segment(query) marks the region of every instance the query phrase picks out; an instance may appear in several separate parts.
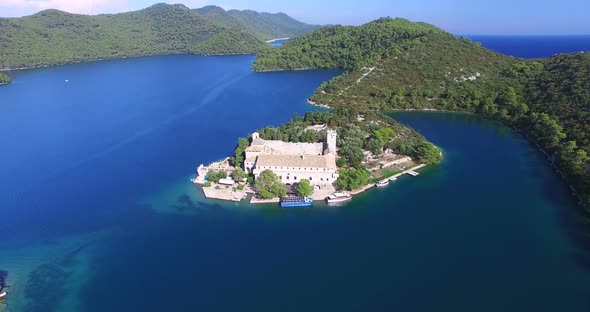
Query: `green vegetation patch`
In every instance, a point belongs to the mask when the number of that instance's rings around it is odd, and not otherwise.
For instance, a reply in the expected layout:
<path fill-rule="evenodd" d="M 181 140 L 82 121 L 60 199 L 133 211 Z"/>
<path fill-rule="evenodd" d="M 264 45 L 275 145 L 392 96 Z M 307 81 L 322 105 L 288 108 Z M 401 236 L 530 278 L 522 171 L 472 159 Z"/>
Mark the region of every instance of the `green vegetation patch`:
<path fill-rule="evenodd" d="M 347 70 L 344 74 L 321 85 L 311 98 L 313 102 L 337 109 L 341 108 L 380 112 L 403 109 L 430 109 L 471 112 L 497 119 L 519 130 L 546 152 L 551 160 L 577 190 L 584 203 L 590 204 L 590 109 L 590 53 L 564 54 L 545 59 L 525 60 L 502 55 L 484 48 L 466 38 L 458 38 L 433 26 L 422 23 L 414 23 L 401 19 L 383 18 L 358 27 L 338 26 L 320 29 L 291 41 L 279 49 L 262 53 L 253 66 L 258 70 L 279 70 L 309 68 L 341 68 Z M 390 143 L 397 152 L 418 158 L 421 162 L 435 163 L 441 160 L 440 151 L 429 145 L 414 141 L 409 137 L 404 141 L 394 140 Z M 363 129 L 347 129 L 352 144 L 344 152 L 349 165 L 356 165 L 360 156 L 354 147 Z M 378 142 L 371 142 L 372 149 L 379 151 L 381 136 L 373 132 Z M 340 161 L 339 166 L 347 165 Z"/>

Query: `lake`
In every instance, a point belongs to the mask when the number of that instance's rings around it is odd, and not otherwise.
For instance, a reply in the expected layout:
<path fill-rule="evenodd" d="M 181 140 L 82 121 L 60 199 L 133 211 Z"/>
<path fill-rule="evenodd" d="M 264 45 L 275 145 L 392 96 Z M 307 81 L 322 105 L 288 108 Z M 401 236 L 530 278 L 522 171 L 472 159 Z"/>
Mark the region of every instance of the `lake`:
<path fill-rule="evenodd" d="M 208 57 L 179 55 L 104 61 L 13 73 L 14 83 L 0 89 L 0 146 L 0 173 L 5 182 L 0 190 L 0 270 L 8 271 L 10 297 L 5 311 L 390 311 L 556 311 L 589 311 L 590 246 L 587 223 L 567 188 L 553 172 L 541 154 L 516 133 L 498 123 L 472 115 L 443 113 L 396 113 L 391 116 L 417 129 L 446 152 L 443 164 L 422 169 L 420 177 L 403 177 L 383 189 L 368 191 L 341 208 L 320 205 L 307 209 L 282 209 L 275 205 L 254 206 L 208 200 L 188 181 L 198 165 L 230 155 L 238 138 L 269 124 L 277 125 L 313 109 L 305 101 L 319 84 L 334 77 L 339 71 L 252 73 L 253 56 Z"/>

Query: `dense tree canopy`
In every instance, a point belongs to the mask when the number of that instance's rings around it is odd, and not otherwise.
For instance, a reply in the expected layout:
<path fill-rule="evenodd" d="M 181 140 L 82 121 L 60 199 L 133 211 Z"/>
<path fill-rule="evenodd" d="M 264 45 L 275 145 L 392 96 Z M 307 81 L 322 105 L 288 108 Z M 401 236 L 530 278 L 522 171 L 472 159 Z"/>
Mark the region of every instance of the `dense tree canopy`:
<path fill-rule="evenodd" d="M 234 155 L 232 159 L 232 161 L 235 167 L 242 167 L 243 163 L 245 159 L 245 150 L 249 145 L 250 144 L 248 139 L 246 138 L 239 138 L 238 141 L 237 145 L 234 151 Z"/>
<path fill-rule="evenodd" d="M 11 82 L 11 78 L 7 75 L 3 73 L 0 73 L 0 85 L 9 83 Z"/>
<path fill-rule="evenodd" d="M 263 170 L 260 174 L 255 183 L 257 189 L 260 196 L 265 199 L 269 199 L 277 197 L 282 197 L 286 196 L 287 192 L 285 187 L 277 175 L 273 171 L 269 170 Z"/>
<path fill-rule="evenodd" d="M 219 182 L 219 180 L 227 178 L 227 174 L 225 171 L 221 171 L 209 170 L 206 175 L 206 179 L 209 181 L 211 181 L 217 183 Z"/>
<path fill-rule="evenodd" d="M 339 176 L 337 180 L 337 188 L 341 190 L 352 190 L 357 189 L 368 184 L 369 183 L 370 175 L 368 170 L 364 168 L 352 168 L 348 169 L 340 169 Z"/>
<path fill-rule="evenodd" d="M 212 10 L 191 10 L 182 5 L 157 4 L 142 10 L 118 14 L 106 14 L 93 16 L 73 14 L 55 10 L 46 10 L 33 15 L 20 18 L 0 18 L 0 68 L 16 68 L 69 63 L 81 61 L 132 56 L 185 53 L 204 54 L 233 54 L 258 53 L 273 48 L 262 40 L 271 35 L 280 37 L 298 35 L 312 30 L 317 27 L 301 23 L 283 14 L 264 14 L 251 11 L 236 11 L 228 12 L 218 15 Z"/>
<path fill-rule="evenodd" d="M 247 178 L 248 176 L 248 174 L 240 167 L 236 167 L 232 172 L 231 176 L 233 180 L 239 182 Z"/>
<path fill-rule="evenodd" d="M 313 189 L 309 180 L 305 179 L 302 179 L 296 186 L 295 188 L 298 196 L 311 196 L 313 192 Z"/>
<path fill-rule="evenodd" d="M 466 111 L 492 117 L 520 129 L 532 140 L 549 153 L 549 157 L 576 189 L 586 203 L 590 203 L 590 139 L 590 53 L 564 54 L 545 59 L 525 60 L 505 56 L 486 49 L 466 38 L 458 38 L 430 25 L 386 18 L 357 27 L 337 26 L 318 30 L 300 37 L 286 44 L 280 49 L 263 53 L 255 62 L 255 70 L 275 70 L 299 68 L 342 68 L 347 70 L 344 74 L 322 84 L 311 98 L 314 102 L 338 109 L 385 111 L 400 109 L 435 109 L 451 111 Z M 426 162 L 435 161 L 437 153 L 416 136 L 404 136 L 402 140 L 392 140 L 384 145 L 400 154 L 410 155 Z M 368 149 L 377 153 L 383 140 L 373 131 L 375 141 L 368 141 Z M 348 165 L 354 165 L 357 151 L 353 148 L 346 148 Z"/>

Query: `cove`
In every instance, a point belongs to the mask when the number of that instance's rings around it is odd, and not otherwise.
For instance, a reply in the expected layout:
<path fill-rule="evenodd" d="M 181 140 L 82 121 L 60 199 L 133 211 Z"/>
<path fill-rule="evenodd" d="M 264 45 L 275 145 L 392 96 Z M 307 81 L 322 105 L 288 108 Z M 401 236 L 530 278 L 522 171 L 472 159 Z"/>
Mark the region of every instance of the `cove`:
<path fill-rule="evenodd" d="M 413 127 L 446 152 L 443 164 L 422 169 L 419 177 L 403 177 L 386 188 L 366 192 L 344 206 L 289 210 L 274 206 L 253 206 L 206 200 L 188 180 L 197 165 L 226 156 L 233 149 L 236 139 L 270 123 L 277 125 L 312 108 L 305 100 L 321 82 L 339 74 L 335 71 L 252 73 L 252 56 L 208 57 L 181 55 L 106 61 L 15 73 L 13 84 L 0 89 L 1 175 L 10 179 L 0 190 L 0 270 L 7 270 L 18 301 L 9 301 L 8 311 L 361 311 L 523 311 L 587 311 L 590 305 L 587 295 L 590 263 L 587 223 L 566 188 L 539 153 L 518 134 L 496 122 L 465 114 L 408 112 L 391 114 L 394 118 Z"/>

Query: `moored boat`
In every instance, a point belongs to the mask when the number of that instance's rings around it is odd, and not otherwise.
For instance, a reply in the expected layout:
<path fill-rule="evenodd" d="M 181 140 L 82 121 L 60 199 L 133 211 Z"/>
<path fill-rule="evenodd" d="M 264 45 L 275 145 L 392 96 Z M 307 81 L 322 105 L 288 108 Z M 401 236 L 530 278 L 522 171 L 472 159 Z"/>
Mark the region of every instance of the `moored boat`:
<path fill-rule="evenodd" d="M 390 180 L 388 179 L 381 179 L 383 180 L 379 180 L 376 184 L 377 187 L 381 187 L 386 186 L 389 184 Z"/>
<path fill-rule="evenodd" d="M 313 198 L 311 197 L 299 196 L 289 196 L 281 198 L 280 202 L 280 206 L 283 207 L 300 207 L 311 206 L 313 203 Z"/>
<path fill-rule="evenodd" d="M 0 291 L 0 301 L 4 300 L 6 298 L 7 294 L 7 293 L 6 291 L 2 291 L 1 293 Z"/>
<path fill-rule="evenodd" d="M 352 199 L 352 196 L 349 194 L 345 192 L 337 192 L 335 193 L 334 193 L 325 198 L 326 202 L 329 203 L 333 203 L 344 202 Z"/>

